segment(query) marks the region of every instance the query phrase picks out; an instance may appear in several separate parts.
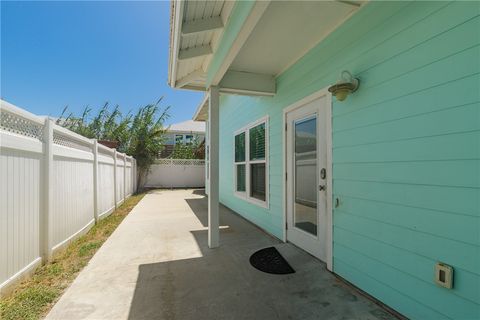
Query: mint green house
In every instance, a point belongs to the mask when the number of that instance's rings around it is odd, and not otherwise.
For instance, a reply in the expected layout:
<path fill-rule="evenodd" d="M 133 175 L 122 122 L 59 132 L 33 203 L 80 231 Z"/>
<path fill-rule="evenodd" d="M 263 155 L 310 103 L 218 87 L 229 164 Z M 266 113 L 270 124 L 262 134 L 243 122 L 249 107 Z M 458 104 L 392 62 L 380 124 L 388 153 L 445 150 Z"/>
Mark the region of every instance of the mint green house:
<path fill-rule="evenodd" d="M 304 2 L 292 1 L 172 1 L 172 20 L 169 83 L 174 88 L 205 91 L 206 96 L 193 119 L 207 122 L 208 148 L 209 246 L 221 245 L 218 228 L 218 208 L 220 202 L 279 239 L 290 242 L 325 262 L 327 269 L 406 317 L 414 319 L 480 319 L 480 2 L 403 2 L 331 1 Z"/>

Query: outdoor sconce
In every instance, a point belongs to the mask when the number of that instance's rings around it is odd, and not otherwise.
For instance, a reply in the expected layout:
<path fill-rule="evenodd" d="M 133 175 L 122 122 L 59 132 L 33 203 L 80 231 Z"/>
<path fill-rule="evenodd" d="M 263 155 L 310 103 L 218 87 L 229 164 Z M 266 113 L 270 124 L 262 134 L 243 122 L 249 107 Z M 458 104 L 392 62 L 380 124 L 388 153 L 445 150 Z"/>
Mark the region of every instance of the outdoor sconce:
<path fill-rule="evenodd" d="M 350 93 L 354 92 L 358 89 L 359 85 L 359 79 L 353 77 L 349 71 L 342 71 L 341 78 L 336 84 L 329 87 L 328 90 L 330 92 L 335 96 L 338 101 L 344 101 Z"/>

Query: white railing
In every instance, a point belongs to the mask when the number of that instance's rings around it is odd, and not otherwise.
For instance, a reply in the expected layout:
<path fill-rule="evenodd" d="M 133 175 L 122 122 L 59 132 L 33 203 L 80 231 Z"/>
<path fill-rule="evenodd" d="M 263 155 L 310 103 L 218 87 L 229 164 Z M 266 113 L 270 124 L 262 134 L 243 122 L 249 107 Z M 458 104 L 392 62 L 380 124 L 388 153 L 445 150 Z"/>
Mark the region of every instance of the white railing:
<path fill-rule="evenodd" d="M 52 119 L 39 117 L 2 100 L 0 113 L 0 295 L 8 291 L 12 285 L 34 270 L 43 261 L 47 261 L 55 252 L 80 235 L 86 232 L 98 220 L 105 217 L 136 190 L 136 166 L 135 159 L 99 144 L 94 140 L 88 139 L 55 124 Z"/>

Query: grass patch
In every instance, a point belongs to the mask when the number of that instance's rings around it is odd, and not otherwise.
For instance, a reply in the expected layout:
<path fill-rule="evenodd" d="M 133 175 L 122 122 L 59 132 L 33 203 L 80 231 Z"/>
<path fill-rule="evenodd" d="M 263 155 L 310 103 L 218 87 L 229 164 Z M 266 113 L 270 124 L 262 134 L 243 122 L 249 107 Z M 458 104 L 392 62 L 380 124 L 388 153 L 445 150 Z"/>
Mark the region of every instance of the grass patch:
<path fill-rule="evenodd" d="M 0 319 L 4 320 L 35 319 L 39 319 L 45 316 L 67 287 L 71 284 L 78 274 L 88 263 L 95 253 L 107 239 L 138 202 L 143 198 L 143 194 L 133 195 L 108 217 L 100 221 L 90 229 L 88 233 L 69 244 L 67 248 L 57 253 L 50 262 L 38 268 L 32 276 L 19 284 L 15 290 L 8 296 L 0 299 Z"/>

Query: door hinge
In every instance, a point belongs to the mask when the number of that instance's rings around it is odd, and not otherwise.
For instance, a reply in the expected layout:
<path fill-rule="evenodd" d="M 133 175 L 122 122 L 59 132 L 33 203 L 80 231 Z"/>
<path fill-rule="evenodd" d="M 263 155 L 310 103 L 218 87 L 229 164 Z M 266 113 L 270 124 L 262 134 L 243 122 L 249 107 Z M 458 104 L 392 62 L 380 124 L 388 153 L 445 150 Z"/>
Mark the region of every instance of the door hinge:
<path fill-rule="evenodd" d="M 285 123 L 285 131 L 287 131 L 287 127 L 288 127 L 287 123 Z"/>
<path fill-rule="evenodd" d="M 288 175 L 286 171 L 285 175 L 285 179 L 287 182 L 288 178 Z"/>
<path fill-rule="evenodd" d="M 288 222 L 286 222 L 285 227 L 287 231 L 288 229 Z"/>

